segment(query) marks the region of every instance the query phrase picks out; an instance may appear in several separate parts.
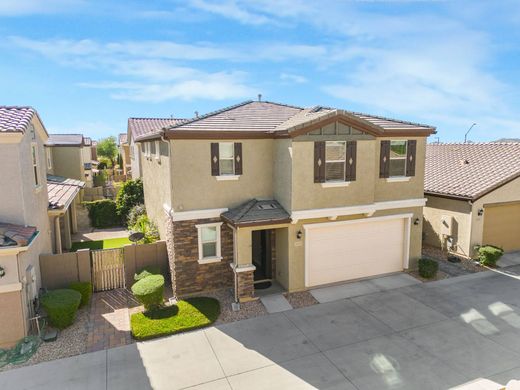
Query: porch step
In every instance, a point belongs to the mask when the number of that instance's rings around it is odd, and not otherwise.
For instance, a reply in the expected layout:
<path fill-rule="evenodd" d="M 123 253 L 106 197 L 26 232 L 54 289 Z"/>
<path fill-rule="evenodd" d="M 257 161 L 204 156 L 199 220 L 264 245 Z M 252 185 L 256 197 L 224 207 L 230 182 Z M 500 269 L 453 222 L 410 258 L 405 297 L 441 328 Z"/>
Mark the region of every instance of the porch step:
<path fill-rule="evenodd" d="M 287 300 L 282 294 L 272 294 L 274 295 L 269 295 L 261 297 L 260 299 L 262 303 L 265 307 L 268 313 L 276 313 L 285 311 L 293 309 L 291 305 Z"/>

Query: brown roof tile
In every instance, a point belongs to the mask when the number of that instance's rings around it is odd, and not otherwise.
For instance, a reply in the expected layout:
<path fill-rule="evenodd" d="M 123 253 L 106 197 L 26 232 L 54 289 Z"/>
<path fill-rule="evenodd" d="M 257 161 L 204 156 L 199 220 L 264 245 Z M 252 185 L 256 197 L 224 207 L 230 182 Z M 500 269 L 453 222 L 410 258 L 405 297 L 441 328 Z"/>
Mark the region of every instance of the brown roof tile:
<path fill-rule="evenodd" d="M 84 145 L 84 138 L 82 134 L 50 134 L 48 140 L 46 144 L 49 146 L 80 146 Z"/>
<path fill-rule="evenodd" d="M 174 118 L 128 118 L 128 128 L 133 138 L 134 139 L 147 134 L 159 131 L 164 128 L 177 125 L 182 123 L 186 121 L 186 119 Z"/>
<path fill-rule="evenodd" d="M 222 218 L 235 226 L 243 226 L 261 224 L 285 223 L 290 220 L 290 216 L 284 208 L 275 200 L 260 200 L 252 199 L 222 214 Z"/>
<path fill-rule="evenodd" d="M 118 137 L 118 144 L 121 145 L 127 143 L 127 133 L 120 133 Z"/>
<path fill-rule="evenodd" d="M 85 183 L 81 181 L 73 179 L 58 176 L 48 175 L 47 178 L 47 186 L 49 202 L 48 208 L 52 210 L 61 209 L 70 203 L 81 189 L 85 187 Z"/>
<path fill-rule="evenodd" d="M 475 200 L 503 184 L 520 176 L 520 143 L 469 143 L 465 144 L 457 143 L 448 143 L 446 144 L 428 144 L 426 150 L 425 193 Z"/>
<path fill-rule="evenodd" d="M 31 107 L 5 106 L 0 106 L 0 132 L 25 132 L 32 118 L 36 111 Z"/>
<path fill-rule="evenodd" d="M 0 223 L 0 250 L 2 248 L 16 246 L 27 246 L 31 241 L 34 237 L 37 231 L 36 227 L 28 226 L 17 225 L 8 223 Z"/>

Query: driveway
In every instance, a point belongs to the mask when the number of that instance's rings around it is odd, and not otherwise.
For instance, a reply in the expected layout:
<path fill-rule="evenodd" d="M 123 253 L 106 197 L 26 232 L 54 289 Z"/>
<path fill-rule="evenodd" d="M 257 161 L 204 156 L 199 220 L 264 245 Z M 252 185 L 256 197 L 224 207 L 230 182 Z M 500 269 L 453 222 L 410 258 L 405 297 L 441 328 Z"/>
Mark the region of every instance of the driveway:
<path fill-rule="evenodd" d="M 205 329 L 189 333 L 97 352 L 0 373 L 0 389 L 213 389 L 403 389 L 447 389 L 483 378 L 504 384 L 510 379 L 520 377 L 520 266 L 512 266 L 500 272 L 484 272 L 430 283 L 397 288 L 390 291 L 377 292 Z M 477 387 L 483 389 L 497 387 Z"/>

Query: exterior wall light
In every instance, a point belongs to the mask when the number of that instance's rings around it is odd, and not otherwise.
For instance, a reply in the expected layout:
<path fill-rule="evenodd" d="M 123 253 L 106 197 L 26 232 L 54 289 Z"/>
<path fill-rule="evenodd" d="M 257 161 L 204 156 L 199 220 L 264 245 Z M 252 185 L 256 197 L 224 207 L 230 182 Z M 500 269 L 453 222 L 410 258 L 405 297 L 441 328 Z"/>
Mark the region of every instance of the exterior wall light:
<path fill-rule="evenodd" d="M 418 218 L 416 218 L 413 223 L 415 226 L 416 224 L 416 226 L 420 224 L 420 219 Z"/>
<path fill-rule="evenodd" d="M 482 208 L 478 209 L 477 215 L 480 216 L 482 216 L 484 212 L 484 210 L 485 209 Z"/>
<path fill-rule="evenodd" d="M 301 239 L 303 234 L 301 230 L 299 230 L 296 235 L 297 239 Z"/>
<path fill-rule="evenodd" d="M 4 277 L 5 276 L 5 272 L 4 268 L 0 266 L 0 278 Z"/>

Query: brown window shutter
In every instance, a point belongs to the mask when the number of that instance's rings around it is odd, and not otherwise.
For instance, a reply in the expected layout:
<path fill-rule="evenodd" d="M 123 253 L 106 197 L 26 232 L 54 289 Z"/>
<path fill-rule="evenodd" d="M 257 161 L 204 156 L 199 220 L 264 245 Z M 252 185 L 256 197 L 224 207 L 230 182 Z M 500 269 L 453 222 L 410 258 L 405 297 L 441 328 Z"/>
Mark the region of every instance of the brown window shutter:
<path fill-rule="evenodd" d="M 381 140 L 380 161 L 380 178 L 388 178 L 389 176 L 390 160 L 390 141 L 386 140 L 382 141 Z"/>
<path fill-rule="evenodd" d="M 416 154 L 416 147 L 417 141 L 415 140 L 408 140 L 407 145 L 407 150 L 406 171 L 406 176 L 415 176 Z"/>
<path fill-rule="evenodd" d="M 243 168 L 242 148 L 242 143 L 234 143 L 234 154 L 235 162 L 234 160 L 235 170 L 235 175 L 242 175 Z"/>
<path fill-rule="evenodd" d="M 347 141 L 346 148 L 346 158 L 345 181 L 356 181 L 356 170 L 357 148 L 357 141 Z"/>
<path fill-rule="evenodd" d="M 314 183 L 320 183 L 325 182 L 325 141 L 318 141 L 314 143 Z"/>
<path fill-rule="evenodd" d="M 219 168 L 219 144 L 217 143 L 211 143 L 211 175 L 214 176 L 219 176 L 220 173 Z"/>

